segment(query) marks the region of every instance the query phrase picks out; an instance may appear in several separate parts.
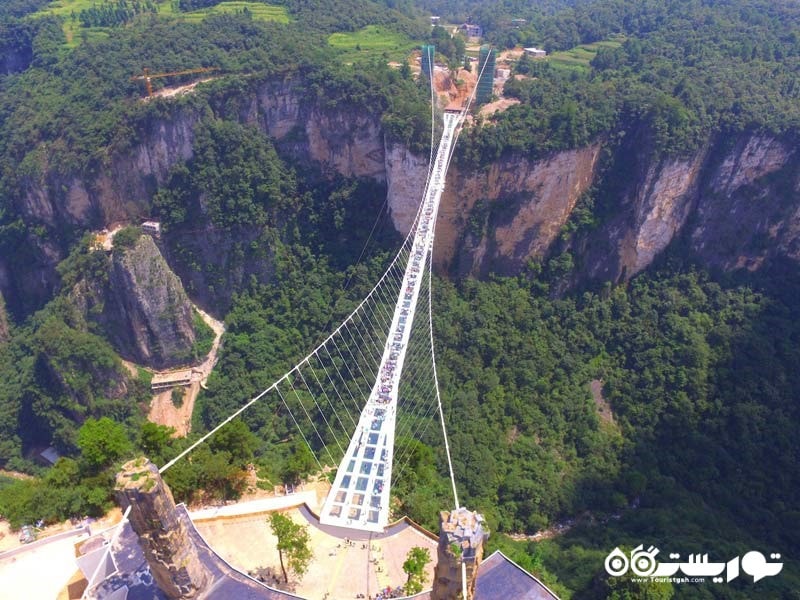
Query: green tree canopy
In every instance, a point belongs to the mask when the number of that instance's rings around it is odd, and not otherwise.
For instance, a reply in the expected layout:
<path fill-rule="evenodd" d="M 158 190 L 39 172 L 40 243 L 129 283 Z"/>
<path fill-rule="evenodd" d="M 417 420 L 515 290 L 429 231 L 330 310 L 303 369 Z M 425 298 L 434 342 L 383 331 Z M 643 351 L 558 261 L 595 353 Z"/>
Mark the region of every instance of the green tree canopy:
<path fill-rule="evenodd" d="M 77 443 L 81 451 L 81 455 L 88 465 L 96 469 L 106 466 L 127 454 L 133 449 L 126 433 L 125 427 L 107 417 L 103 417 L 99 419 L 88 418 L 78 432 Z"/>
<path fill-rule="evenodd" d="M 307 527 L 294 523 L 289 517 L 279 513 L 274 513 L 267 519 L 273 533 L 278 539 L 277 547 L 279 552 L 279 557 L 284 578 L 284 582 L 289 582 L 286 566 L 298 576 L 302 576 L 307 570 L 309 564 L 313 557 L 313 553 L 310 547 L 310 538 Z M 287 560 L 284 564 L 284 555 Z"/>
<path fill-rule="evenodd" d="M 412 595 L 421 592 L 427 579 L 427 575 L 425 571 L 426 566 L 431 561 L 429 549 L 420 547 L 411 548 L 403 565 L 403 570 L 407 575 L 407 581 L 405 587 L 405 594 Z"/>

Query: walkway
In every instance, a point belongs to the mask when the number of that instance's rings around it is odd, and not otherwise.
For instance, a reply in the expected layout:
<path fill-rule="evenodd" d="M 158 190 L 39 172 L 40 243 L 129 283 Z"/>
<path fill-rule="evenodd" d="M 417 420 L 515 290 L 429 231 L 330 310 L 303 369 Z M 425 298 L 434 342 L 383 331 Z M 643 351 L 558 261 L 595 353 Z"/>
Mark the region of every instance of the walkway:
<path fill-rule="evenodd" d="M 389 522 L 390 491 L 392 474 L 395 428 L 399 385 L 424 273 L 432 252 L 436 219 L 453 145 L 463 118 L 461 114 L 445 113 L 444 118 L 444 129 L 418 218 L 409 262 L 406 267 L 389 332 L 384 348 L 377 377 L 366 405 L 362 411 L 357 427 L 338 469 L 336 478 L 323 508 L 321 516 L 321 523 L 380 533 Z"/>
<path fill-rule="evenodd" d="M 53 540 L 43 539 L 34 547 L 23 547 L 18 554 L 0 560 L 0 598 L 56 599 L 77 570 L 75 558 L 75 543 L 89 536 L 83 531 L 77 532 L 77 536 L 68 532 L 63 537 L 55 536 Z"/>

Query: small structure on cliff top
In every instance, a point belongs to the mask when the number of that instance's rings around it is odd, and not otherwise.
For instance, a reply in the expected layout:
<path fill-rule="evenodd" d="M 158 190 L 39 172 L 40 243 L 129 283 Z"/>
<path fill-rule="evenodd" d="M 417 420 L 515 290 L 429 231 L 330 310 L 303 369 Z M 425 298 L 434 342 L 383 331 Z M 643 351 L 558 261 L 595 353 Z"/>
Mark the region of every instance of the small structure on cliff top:
<path fill-rule="evenodd" d="M 545 50 L 534 47 L 524 48 L 524 53 L 528 56 L 534 58 L 542 58 L 546 57 L 547 53 Z"/>
<path fill-rule="evenodd" d="M 144 233 L 151 235 L 155 237 L 160 237 L 161 231 L 161 226 L 160 222 L 154 221 L 146 221 L 141 224 L 141 228 Z"/>

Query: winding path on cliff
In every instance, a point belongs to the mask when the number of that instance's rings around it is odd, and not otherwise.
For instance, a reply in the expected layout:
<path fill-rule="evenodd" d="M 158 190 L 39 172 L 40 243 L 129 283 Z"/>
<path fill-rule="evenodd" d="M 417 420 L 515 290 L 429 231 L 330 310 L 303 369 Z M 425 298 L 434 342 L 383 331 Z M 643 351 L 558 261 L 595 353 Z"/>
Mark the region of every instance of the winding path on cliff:
<path fill-rule="evenodd" d="M 182 389 L 183 397 L 180 406 L 176 406 L 172 399 L 173 388 L 154 394 L 148 415 L 148 420 L 154 423 L 174 428 L 176 436 L 185 436 L 190 432 L 194 406 L 201 387 L 205 387 L 207 379 L 217 361 L 218 351 L 225 328 L 223 323 L 215 319 L 192 302 L 193 307 L 215 333 L 215 338 L 209 353 L 200 365 L 192 368 L 192 380 L 189 386 Z M 162 374 L 187 370 L 184 368 L 171 371 L 162 372 Z"/>

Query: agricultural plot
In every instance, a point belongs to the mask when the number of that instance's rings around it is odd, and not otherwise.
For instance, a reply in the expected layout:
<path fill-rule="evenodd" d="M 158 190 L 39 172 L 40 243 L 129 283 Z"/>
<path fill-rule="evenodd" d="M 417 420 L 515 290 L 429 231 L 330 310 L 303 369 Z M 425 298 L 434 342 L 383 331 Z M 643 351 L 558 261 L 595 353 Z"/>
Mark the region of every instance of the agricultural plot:
<path fill-rule="evenodd" d="M 334 33 L 329 36 L 328 41 L 330 46 L 345 53 L 354 59 L 367 58 L 374 56 L 382 56 L 386 54 L 389 59 L 400 60 L 406 57 L 411 50 L 418 44 L 406 36 L 390 30 L 384 26 L 376 25 L 370 25 L 358 31 L 350 33 Z"/>
<path fill-rule="evenodd" d="M 623 37 L 586 44 L 580 45 L 568 50 L 554 53 L 547 58 L 552 67 L 570 70 L 587 71 L 590 69 L 590 63 L 601 49 L 612 49 L 621 46 L 624 41 Z"/>
<path fill-rule="evenodd" d="M 33 15 L 34 17 L 41 16 L 55 16 L 63 19 L 63 30 L 69 47 L 75 47 L 82 41 L 90 39 L 100 39 L 108 36 L 108 30 L 104 28 L 82 28 L 78 19 L 80 12 L 98 4 L 97 0 L 56 0 Z"/>
<path fill-rule="evenodd" d="M 185 21 L 192 22 L 199 22 L 211 15 L 231 13 L 249 13 L 254 20 L 273 21 L 281 23 L 288 23 L 290 19 L 285 7 L 281 6 L 275 6 L 258 2 L 238 1 L 227 1 L 209 8 L 185 13 L 174 11 L 170 11 L 173 16 Z M 168 11 L 160 11 L 160 14 L 166 14 Z"/>
<path fill-rule="evenodd" d="M 192 23 L 197 23 L 212 15 L 223 14 L 248 13 L 254 20 L 273 21 L 281 23 L 288 23 L 290 18 L 285 7 L 266 4 L 255 1 L 227 1 L 206 9 L 182 13 L 178 8 L 176 0 L 156 0 L 158 15 L 167 18 L 172 18 Z M 82 11 L 103 5 L 102 0 L 55 0 L 46 7 L 33 15 L 34 17 L 47 15 L 59 17 L 63 20 L 63 27 L 68 47 L 72 48 L 84 41 L 105 38 L 112 29 L 108 27 L 82 27 L 79 17 Z"/>

